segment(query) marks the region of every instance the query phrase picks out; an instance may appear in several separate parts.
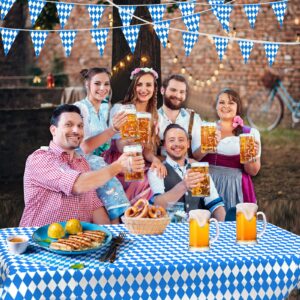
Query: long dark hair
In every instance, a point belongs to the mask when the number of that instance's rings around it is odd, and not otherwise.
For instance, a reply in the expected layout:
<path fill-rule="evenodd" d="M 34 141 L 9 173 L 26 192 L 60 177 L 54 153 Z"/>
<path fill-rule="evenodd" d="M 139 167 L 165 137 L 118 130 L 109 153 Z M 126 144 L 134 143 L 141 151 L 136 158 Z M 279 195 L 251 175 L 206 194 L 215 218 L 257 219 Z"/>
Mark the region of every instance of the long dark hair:
<path fill-rule="evenodd" d="M 236 115 L 240 115 L 238 116 L 242 117 L 243 113 L 242 101 L 238 93 L 234 90 L 230 88 L 223 88 L 218 94 L 216 98 L 216 104 L 218 104 L 219 99 L 220 95 L 225 94 L 227 94 L 230 100 L 234 101 L 237 105 L 237 110 Z M 243 134 L 243 127 L 239 125 L 237 127 L 232 130 L 234 131 L 232 131 L 235 136 L 239 136 L 242 132 Z"/>

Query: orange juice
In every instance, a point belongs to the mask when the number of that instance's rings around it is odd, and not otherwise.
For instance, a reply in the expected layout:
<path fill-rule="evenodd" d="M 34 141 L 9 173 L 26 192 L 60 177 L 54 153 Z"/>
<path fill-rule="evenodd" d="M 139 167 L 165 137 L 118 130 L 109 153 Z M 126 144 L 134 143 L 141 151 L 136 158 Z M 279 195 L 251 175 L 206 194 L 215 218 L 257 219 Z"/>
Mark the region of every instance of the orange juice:
<path fill-rule="evenodd" d="M 256 242 L 257 233 L 256 226 L 256 215 L 255 215 L 249 220 L 246 218 L 242 212 L 238 212 L 236 216 L 236 236 L 237 242 Z"/>
<path fill-rule="evenodd" d="M 189 238 L 189 242 L 190 250 L 194 250 L 203 248 L 205 249 L 209 248 L 209 224 L 210 223 L 206 222 L 203 227 L 200 227 L 196 219 L 191 219 L 189 222 L 189 231 L 190 233 Z"/>

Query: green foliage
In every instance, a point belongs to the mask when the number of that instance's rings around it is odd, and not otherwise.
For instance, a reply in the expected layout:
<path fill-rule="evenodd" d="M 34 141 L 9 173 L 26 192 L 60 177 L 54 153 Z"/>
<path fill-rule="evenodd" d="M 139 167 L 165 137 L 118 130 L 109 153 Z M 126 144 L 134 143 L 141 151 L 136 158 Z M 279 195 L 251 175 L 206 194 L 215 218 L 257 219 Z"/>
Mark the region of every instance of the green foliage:
<path fill-rule="evenodd" d="M 36 27 L 40 27 L 42 29 L 46 29 L 50 30 L 53 29 L 56 24 L 59 24 L 59 20 L 57 12 L 56 5 L 53 3 L 47 2 L 37 20 L 36 21 L 35 25 Z"/>

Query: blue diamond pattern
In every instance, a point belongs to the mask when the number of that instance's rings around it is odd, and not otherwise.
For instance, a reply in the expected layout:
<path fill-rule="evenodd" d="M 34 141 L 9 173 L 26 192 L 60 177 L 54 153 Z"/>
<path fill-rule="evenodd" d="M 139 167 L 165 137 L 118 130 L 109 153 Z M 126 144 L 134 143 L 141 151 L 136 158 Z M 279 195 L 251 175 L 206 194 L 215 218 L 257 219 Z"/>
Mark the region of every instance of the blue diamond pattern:
<path fill-rule="evenodd" d="M 60 35 L 62 42 L 63 45 L 65 50 L 66 56 L 69 56 L 71 52 L 75 39 L 77 32 L 78 31 L 69 30 L 67 31 L 60 31 Z"/>
<path fill-rule="evenodd" d="M 49 32 L 47 31 L 43 31 L 33 30 L 31 31 L 30 32 L 31 37 L 34 47 L 36 57 L 37 56 L 39 56 L 40 52 L 44 45 L 46 39 Z"/>
<path fill-rule="evenodd" d="M 107 37 L 109 30 L 110 29 L 104 28 L 102 29 L 92 30 L 90 31 L 93 38 L 94 39 L 101 56 L 103 55 L 104 49 L 107 41 Z"/>
<path fill-rule="evenodd" d="M 220 60 L 222 60 L 224 54 L 227 49 L 228 44 L 229 40 L 225 38 L 214 37 L 215 45 L 217 52 L 219 56 Z"/>
<path fill-rule="evenodd" d="M 7 55 L 17 35 L 19 31 L 20 30 L 14 29 L 8 29 L 2 28 L 1 31 L 2 40 L 3 44 L 4 50 L 5 55 Z"/>
<path fill-rule="evenodd" d="M 217 11 L 218 6 L 223 4 L 224 1 L 222 0 L 208 0 L 208 2 L 211 6 L 211 8 L 215 16 L 217 17 L 218 12 Z"/>
<path fill-rule="evenodd" d="M 56 6 L 60 22 L 61 28 L 65 28 L 64 27 L 68 20 L 70 16 L 72 10 L 74 6 L 74 4 L 64 3 L 56 3 Z"/>
<path fill-rule="evenodd" d="M 250 41 L 246 41 L 242 40 L 243 41 L 238 41 L 238 43 L 240 47 L 242 55 L 244 59 L 244 62 L 247 63 L 250 55 L 253 48 L 254 43 Z"/>
<path fill-rule="evenodd" d="M 11 8 L 13 5 L 15 1 L 16 0 L 1 0 L 0 4 L 1 18 L 2 19 L 4 19 L 8 12 Z"/>
<path fill-rule="evenodd" d="M 247 4 L 243 6 L 244 10 L 246 14 L 251 27 L 252 28 L 256 27 L 255 26 L 255 22 L 256 22 L 257 15 L 261 6 L 260 4 Z"/>
<path fill-rule="evenodd" d="M 216 7 L 217 11 L 217 17 L 222 26 L 222 27 L 225 31 L 229 32 L 229 27 L 230 15 L 232 11 L 233 7 L 232 5 L 228 4 L 224 5 L 219 5 Z"/>
<path fill-rule="evenodd" d="M 166 5 L 147 5 L 148 9 L 151 15 L 152 21 L 155 23 L 160 22 L 162 19 L 166 9 Z"/>
<path fill-rule="evenodd" d="M 180 9 L 183 16 L 190 15 L 194 13 L 195 3 L 195 1 L 190 1 L 192 2 L 179 2 L 178 7 L 179 5 L 179 9 Z"/>
<path fill-rule="evenodd" d="M 284 18 L 287 8 L 287 1 L 281 1 L 283 2 L 279 2 L 271 3 L 271 6 L 273 9 L 278 21 L 282 27 Z"/>
<path fill-rule="evenodd" d="M 130 24 L 136 8 L 136 6 L 131 6 L 132 5 L 128 6 L 119 6 L 119 14 L 122 21 L 123 26 L 129 26 Z"/>
<path fill-rule="evenodd" d="M 200 13 L 199 13 L 188 16 L 183 16 L 182 19 L 184 22 L 189 31 L 196 32 L 200 31 L 199 30 L 200 17 Z"/>
<path fill-rule="evenodd" d="M 34 25 L 36 21 L 36 20 L 41 12 L 46 3 L 46 1 L 42 1 L 28 0 L 28 4 L 30 17 L 32 25 Z"/>
<path fill-rule="evenodd" d="M 185 51 L 185 55 L 188 56 L 189 56 L 195 44 L 198 40 L 198 34 L 189 33 L 187 32 L 183 32 L 182 34 L 183 38 L 183 42 Z"/>
<path fill-rule="evenodd" d="M 100 21 L 104 11 L 106 7 L 107 6 L 101 5 L 88 5 L 87 7 L 90 17 L 93 27 L 96 28 L 98 27 Z"/>
<path fill-rule="evenodd" d="M 129 46 L 132 53 L 134 53 L 135 48 L 139 33 L 140 29 L 140 25 L 133 25 L 135 26 L 122 27 L 122 31 L 127 41 Z"/>
<path fill-rule="evenodd" d="M 170 21 L 168 19 L 167 21 L 163 21 L 158 24 L 153 25 L 155 31 L 163 47 L 166 48 L 168 37 L 170 25 Z"/>
<path fill-rule="evenodd" d="M 273 64 L 279 48 L 279 44 L 273 43 L 274 44 L 269 43 L 265 43 L 264 46 L 266 54 L 268 60 L 269 66 L 273 66 L 271 65 Z"/>

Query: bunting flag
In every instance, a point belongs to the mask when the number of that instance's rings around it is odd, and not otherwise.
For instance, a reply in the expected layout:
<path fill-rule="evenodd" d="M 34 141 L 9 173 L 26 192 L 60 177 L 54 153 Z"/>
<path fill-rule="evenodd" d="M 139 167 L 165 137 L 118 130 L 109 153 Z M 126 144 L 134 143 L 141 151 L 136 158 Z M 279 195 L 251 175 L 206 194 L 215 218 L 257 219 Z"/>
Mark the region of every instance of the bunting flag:
<path fill-rule="evenodd" d="M 182 16 L 190 15 L 194 13 L 195 4 L 195 0 L 194 0 L 190 2 L 181 2 L 178 4 L 180 11 L 181 9 Z"/>
<path fill-rule="evenodd" d="M 122 21 L 123 26 L 129 26 L 131 22 L 132 18 L 133 13 L 134 14 L 136 7 L 137 6 L 119 6 L 119 14 Z"/>
<path fill-rule="evenodd" d="M 287 6 L 287 2 L 281 2 L 277 3 L 271 3 L 271 5 L 276 16 L 278 21 L 280 24 L 280 26 L 282 26 L 284 17 L 286 12 Z"/>
<path fill-rule="evenodd" d="M 217 17 L 222 26 L 222 27 L 225 31 L 229 32 L 229 25 L 230 15 L 232 11 L 233 7 L 232 5 L 228 4 L 224 5 L 218 5 L 216 9 L 217 9 Z"/>
<path fill-rule="evenodd" d="M 249 22 L 252 29 L 254 29 L 257 16 L 258 13 L 260 8 L 260 4 L 248 4 L 243 6 L 244 10 Z"/>
<path fill-rule="evenodd" d="M 123 27 L 122 26 L 122 30 L 125 37 L 127 41 L 132 53 L 134 53 L 135 48 L 139 33 L 140 29 L 140 25 L 131 25 L 133 26 Z"/>
<path fill-rule="evenodd" d="M 104 49 L 107 41 L 107 38 L 109 30 L 108 28 L 103 28 L 105 29 L 100 29 L 92 30 L 90 31 L 93 38 L 94 39 L 101 56 L 103 56 Z"/>
<path fill-rule="evenodd" d="M 166 48 L 167 43 L 168 39 L 168 35 L 170 26 L 170 20 L 165 20 L 167 21 L 163 21 L 158 24 L 154 24 L 154 30 L 155 30 L 158 37 L 163 47 Z"/>
<path fill-rule="evenodd" d="M 189 56 L 194 46 L 198 39 L 199 36 L 200 35 L 187 32 L 183 32 L 182 34 L 183 38 L 183 42 L 185 51 L 185 55 L 188 56 Z"/>
<path fill-rule="evenodd" d="M 4 50 L 5 55 L 7 55 L 19 31 L 18 29 L 1 29 L 1 33 Z"/>
<path fill-rule="evenodd" d="M 199 30 L 200 17 L 200 13 L 198 13 L 191 16 L 184 16 L 182 17 L 183 21 L 188 29 L 190 31 L 194 32 L 198 32 Z"/>
<path fill-rule="evenodd" d="M 166 8 L 166 5 L 147 5 L 148 9 L 151 15 L 152 21 L 155 23 L 157 23 L 161 21 L 165 12 Z"/>
<path fill-rule="evenodd" d="M 30 17 L 32 26 L 34 26 L 35 22 L 42 10 L 46 3 L 47 2 L 42 0 L 38 1 L 32 0 L 28 0 L 28 4 Z"/>
<path fill-rule="evenodd" d="M 96 28 L 98 27 L 100 20 L 106 7 L 107 6 L 99 5 L 88 5 L 87 7 L 90 17 L 93 27 Z"/>
<path fill-rule="evenodd" d="M 64 27 L 68 20 L 71 12 L 74 6 L 74 4 L 64 3 L 56 3 L 56 6 L 60 22 L 61 28 L 65 28 Z"/>
<path fill-rule="evenodd" d="M 63 30 L 65 31 L 60 31 L 60 33 L 59 33 L 65 50 L 66 56 L 69 56 L 71 52 L 75 39 L 77 32 L 78 31 L 71 30 L 67 30 L 69 31 Z"/>
<path fill-rule="evenodd" d="M 36 57 L 37 55 L 38 57 L 44 45 L 46 39 L 49 32 L 48 31 L 32 30 L 31 29 L 30 33 L 34 48 Z"/>
<path fill-rule="evenodd" d="M 241 52 L 244 59 L 244 62 L 247 64 L 249 57 L 253 48 L 254 43 L 251 41 L 238 41 L 238 43 L 240 47 Z"/>
<path fill-rule="evenodd" d="M 273 63 L 277 54 L 279 48 L 279 44 L 273 44 L 265 43 L 264 46 L 266 55 L 268 60 L 269 66 L 272 66 Z"/>
<path fill-rule="evenodd" d="M 227 49 L 228 44 L 229 40 L 230 39 L 225 38 L 213 37 L 215 44 L 216 49 L 219 56 L 220 60 L 222 60 L 224 54 Z"/>
<path fill-rule="evenodd" d="M 0 3 L 1 19 L 3 20 L 13 5 L 15 1 L 16 0 L 1 0 Z"/>
<path fill-rule="evenodd" d="M 208 3 L 211 5 L 212 9 L 213 12 L 216 17 L 217 17 L 218 12 L 217 11 L 217 7 L 222 4 L 223 4 L 223 0 L 208 0 Z"/>

